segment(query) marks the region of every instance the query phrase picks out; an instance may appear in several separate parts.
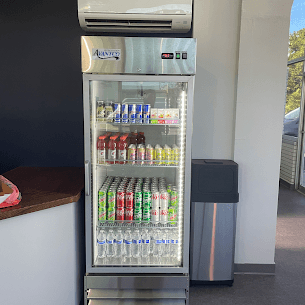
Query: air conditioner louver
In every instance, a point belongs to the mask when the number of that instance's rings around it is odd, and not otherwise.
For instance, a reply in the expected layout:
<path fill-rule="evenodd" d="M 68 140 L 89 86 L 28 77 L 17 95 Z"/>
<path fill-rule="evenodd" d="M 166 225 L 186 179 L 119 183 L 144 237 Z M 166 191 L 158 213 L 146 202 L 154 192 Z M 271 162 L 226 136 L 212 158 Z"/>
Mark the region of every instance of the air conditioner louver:
<path fill-rule="evenodd" d="M 113 19 L 96 19 L 86 18 L 85 21 L 87 28 L 89 28 L 112 29 L 125 30 L 123 29 L 130 30 L 130 29 L 137 30 L 143 30 L 148 29 L 150 30 L 157 29 L 158 31 L 163 30 L 171 30 L 172 26 L 172 21 L 162 20 L 129 20 L 121 19 L 123 20 Z"/>

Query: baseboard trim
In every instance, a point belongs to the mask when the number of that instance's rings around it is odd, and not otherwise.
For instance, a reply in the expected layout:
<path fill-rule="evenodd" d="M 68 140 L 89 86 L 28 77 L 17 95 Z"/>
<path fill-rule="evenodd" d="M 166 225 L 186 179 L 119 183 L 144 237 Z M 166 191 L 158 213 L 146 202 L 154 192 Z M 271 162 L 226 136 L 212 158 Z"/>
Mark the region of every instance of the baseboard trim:
<path fill-rule="evenodd" d="M 280 178 L 280 184 L 289 189 L 290 190 L 295 190 L 295 185 L 294 184 L 290 184 L 286 181 L 284 181 L 284 180 Z"/>
<path fill-rule="evenodd" d="M 275 264 L 234 264 L 234 274 L 254 274 L 271 275 L 275 275 Z"/>

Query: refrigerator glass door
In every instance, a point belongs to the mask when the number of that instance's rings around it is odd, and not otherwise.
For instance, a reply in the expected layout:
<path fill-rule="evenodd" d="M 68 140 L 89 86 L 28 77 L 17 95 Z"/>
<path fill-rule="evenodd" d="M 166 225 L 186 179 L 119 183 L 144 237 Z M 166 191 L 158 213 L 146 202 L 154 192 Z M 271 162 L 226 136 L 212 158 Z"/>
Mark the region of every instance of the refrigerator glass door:
<path fill-rule="evenodd" d="M 85 130 L 90 134 L 86 143 L 86 158 L 91 166 L 91 179 L 87 199 L 87 269 L 98 272 L 118 272 L 118 270 L 128 272 L 160 272 L 167 268 L 180 272 L 188 268 L 189 186 L 190 168 L 188 164 L 190 160 L 190 148 L 186 146 L 186 140 L 192 138 L 187 133 L 189 108 L 188 97 L 192 98 L 193 76 L 120 76 L 84 75 L 85 97 Z"/>

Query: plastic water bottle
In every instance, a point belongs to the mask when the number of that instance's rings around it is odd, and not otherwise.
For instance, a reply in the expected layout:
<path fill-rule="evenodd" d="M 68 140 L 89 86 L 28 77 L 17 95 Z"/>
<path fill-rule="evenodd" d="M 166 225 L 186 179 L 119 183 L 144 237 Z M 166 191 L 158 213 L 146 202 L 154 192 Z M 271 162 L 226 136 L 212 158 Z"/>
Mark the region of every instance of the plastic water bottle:
<path fill-rule="evenodd" d="M 170 252 L 172 257 L 177 257 L 179 249 L 178 236 L 177 232 L 174 231 L 172 234 L 171 239 Z"/>
<path fill-rule="evenodd" d="M 115 243 L 116 241 L 116 257 L 120 258 L 123 257 L 124 253 L 124 243 L 123 234 L 121 229 L 118 229 L 116 236 Z"/>
<path fill-rule="evenodd" d="M 161 257 L 162 255 L 162 240 L 161 231 L 157 229 L 156 231 L 155 229 L 153 240 L 153 256 L 156 257 Z"/>
<path fill-rule="evenodd" d="M 131 231 L 130 229 L 125 231 L 125 256 L 126 258 L 130 258 L 132 255 L 131 250 L 132 242 Z"/>
<path fill-rule="evenodd" d="M 144 229 L 142 233 L 142 257 L 146 257 L 149 256 L 150 252 L 150 235 L 147 229 Z"/>
<path fill-rule="evenodd" d="M 171 245 L 170 234 L 169 230 L 165 230 L 164 233 L 165 245 L 163 247 L 163 256 L 165 257 L 169 257 L 171 252 L 171 248 L 170 250 Z M 163 243 L 163 238 L 162 241 Z"/>
<path fill-rule="evenodd" d="M 115 236 L 114 231 L 111 229 L 110 229 L 107 236 L 107 257 L 114 257 L 116 255 L 116 251 Z"/>
<path fill-rule="evenodd" d="M 132 256 L 135 257 L 139 257 L 141 253 L 141 241 L 142 241 L 140 233 L 138 229 L 136 229 L 133 234 L 132 243 Z"/>
<path fill-rule="evenodd" d="M 107 249 L 106 242 L 106 232 L 104 230 L 100 230 L 100 231 L 97 237 L 98 251 L 98 258 L 104 258 L 106 255 L 106 247 Z"/>

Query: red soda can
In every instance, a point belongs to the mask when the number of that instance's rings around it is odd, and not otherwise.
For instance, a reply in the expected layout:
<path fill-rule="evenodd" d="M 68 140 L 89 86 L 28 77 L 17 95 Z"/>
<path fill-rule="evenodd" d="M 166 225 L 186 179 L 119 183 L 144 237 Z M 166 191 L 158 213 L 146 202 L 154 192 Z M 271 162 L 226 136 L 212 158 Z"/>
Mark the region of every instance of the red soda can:
<path fill-rule="evenodd" d="M 125 220 L 133 220 L 133 208 L 126 208 L 125 211 Z"/>
<path fill-rule="evenodd" d="M 133 208 L 134 194 L 135 193 L 131 190 L 128 190 L 126 193 L 126 208 Z"/>
<path fill-rule="evenodd" d="M 124 220 L 125 213 L 124 208 L 124 207 L 122 208 L 117 208 L 116 211 L 116 220 Z"/>
<path fill-rule="evenodd" d="M 125 194 L 125 193 L 123 189 L 122 190 L 118 190 L 117 193 L 117 204 L 116 202 L 117 208 L 124 208 Z"/>

